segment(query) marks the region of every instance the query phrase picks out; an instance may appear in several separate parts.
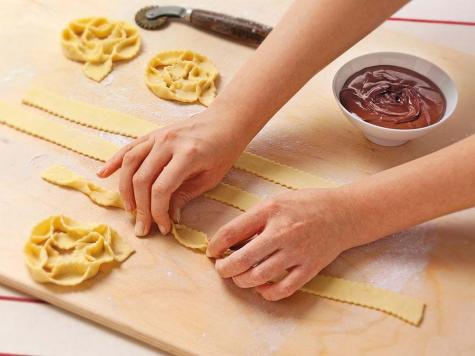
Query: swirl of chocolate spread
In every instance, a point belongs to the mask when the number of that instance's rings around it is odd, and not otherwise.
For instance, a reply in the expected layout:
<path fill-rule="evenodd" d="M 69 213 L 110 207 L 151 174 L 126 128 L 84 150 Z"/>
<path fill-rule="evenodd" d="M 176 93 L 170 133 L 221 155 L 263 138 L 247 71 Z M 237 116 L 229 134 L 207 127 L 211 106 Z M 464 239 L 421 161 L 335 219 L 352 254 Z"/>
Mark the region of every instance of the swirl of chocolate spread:
<path fill-rule="evenodd" d="M 342 105 L 350 112 L 354 113 L 366 122 L 383 127 L 401 129 L 411 129 L 424 127 L 438 122 L 445 113 L 446 105 L 445 97 L 437 85 L 423 75 L 408 69 L 396 66 L 384 65 L 379 65 L 362 69 L 348 78 L 339 94 Z"/>

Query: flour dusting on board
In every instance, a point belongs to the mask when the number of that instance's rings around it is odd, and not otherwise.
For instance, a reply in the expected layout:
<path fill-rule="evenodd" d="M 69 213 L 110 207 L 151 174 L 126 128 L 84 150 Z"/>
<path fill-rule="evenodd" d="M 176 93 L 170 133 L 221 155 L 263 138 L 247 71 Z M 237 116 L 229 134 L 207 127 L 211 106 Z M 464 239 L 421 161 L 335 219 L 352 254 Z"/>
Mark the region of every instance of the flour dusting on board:
<path fill-rule="evenodd" d="M 255 329 L 255 337 L 260 341 L 265 343 L 266 349 L 265 351 L 261 349 L 257 350 L 256 354 L 265 355 L 271 355 L 277 352 L 281 347 L 283 342 L 287 341 L 289 336 L 293 333 L 296 327 L 294 322 L 288 319 L 282 318 L 272 319 L 272 324 L 269 326 L 260 326 Z"/>
<path fill-rule="evenodd" d="M 347 279 L 366 282 L 382 288 L 398 292 L 403 291 L 408 283 L 416 281 L 423 277 L 423 272 L 428 263 L 430 252 L 434 246 L 435 242 L 430 233 L 431 225 L 427 223 L 399 233 L 394 234 L 376 242 L 350 250 L 341 255 L 335 262 L 325 269 L 325 273 Z"/>
<path fill-rule="evenodd" d="M 152 100 L 144 100 L 144 91 L 142 87 L 139 91 L 135 86 L 122 86 L 116 85 L 116 81 L 113 72 L 98 86 L 91 86 L 85 93 L 78 93 L 70 98 L 90 103 L 91 95 L 102 99 L 102 103 L 98 105 L 146 119 L 153 118 L 157 119 L 156 123 L 166 125 L 194 115 L 204 110 L 204 108 L 195 104 L 182 104 L 164 100 L 157 98 L 147 91 L 145 91 L 145 95 L 153 96 Z"/>
<path fill-rule="evenodd" d="M 131 142 L 132 140 L 131 138 L 125 137 L 120 135 L 108 133 L 106 132 L 98 131 L 98 135 L 102 138 L 115 144 L 118 146 L 123 146 Z"/>
<path fill-rule="evenodd" d="M 110 86 L 114 80 L 115 79 L 115 75 L 114 73 L 110 73 L 105 79 L 100 82 L 100 85 L 105 86 Z"/>
<path fill-rule="evenodd" d="M 363 269 L 363 271 L 372 271 L 368 282 L 377 285 L 382 288 L 389 289 L 395 291 L 401 291 L 410 280 L 416 280 L 420 278 L 428 262 L 429 254 L 435 244 L 427 237 L 428 225 L 421 225 L 412 229 L 395 234 L 384 240 L 385 251 L 382 251 L 381 256 L 372 260 Z"/>
<path fill-rule="evenodd" d="M 31 80 L 35 75 L 35 71 L 29 66 L 24 66 L 20 67 L 11 69 L 5 73 L 0 73 L 0 86 L 5 86 L 11 84 L 18 85 L 18 82 L 23 82 Z"/>

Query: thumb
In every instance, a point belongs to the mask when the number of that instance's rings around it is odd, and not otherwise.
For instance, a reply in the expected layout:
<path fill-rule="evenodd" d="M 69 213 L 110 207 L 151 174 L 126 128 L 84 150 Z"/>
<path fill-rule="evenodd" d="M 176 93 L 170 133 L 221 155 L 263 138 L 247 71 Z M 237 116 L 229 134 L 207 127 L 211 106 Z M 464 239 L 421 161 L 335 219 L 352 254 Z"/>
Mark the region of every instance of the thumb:
<path fill-rule="evenodd" d="M 217 184 L 211 183 L 209 177 L 203 174 L 200 174 L 183 183 L 173 194 L 171 198 L 170 204 L 171 210 L 171 216 L 173 220 L 177 223 L 179 223 L 181 218 L 181 211 L 190 201 L 206 192 L 207 191 L 213 188 Z"/>

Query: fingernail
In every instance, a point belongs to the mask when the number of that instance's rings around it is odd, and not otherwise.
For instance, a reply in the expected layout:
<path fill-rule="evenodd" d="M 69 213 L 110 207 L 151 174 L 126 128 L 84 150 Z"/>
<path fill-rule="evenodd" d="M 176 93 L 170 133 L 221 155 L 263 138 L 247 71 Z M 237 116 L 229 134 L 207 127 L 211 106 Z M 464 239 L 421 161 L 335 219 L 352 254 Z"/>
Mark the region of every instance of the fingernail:
<path fill-rule="evenodd" d="M 206 256 L 210 258 L 214 257 L 210 254 L 210 253 L 208 249 L 206 251 Z"/>
<path fill-rule="evenodd" d="M 125 203 L 124 201 L 124 206 L 126 211 L 130 213 L 131 211 L 132 213 L 132 207 L 130 203 L 126 201 Z"/>
<path fill-rule="evenodd" d="M 180 208 L 176 208 L 174 212 L 174 216 L 177 223 L 180 223 L 181 217 L 181 210 Z"/>
<path fill-rule="evenodd" d="M 168 232 L 167 231 L 162 225 L 158 225 L 158 227 L 162 235 L 167 235 Z"/>
<path fill-rule="evenodd" d="M 145 234 L 145 227 L 142 221 L 137 221 L 135 227 L 135 235 L 138 236 L 144 236 Z"/>
<path fill-rule="evenodd" d="M 101 176 L 105 171 L 105 167 L 104 166 L 100 168 L 96 173 L 97 175 Z"/>

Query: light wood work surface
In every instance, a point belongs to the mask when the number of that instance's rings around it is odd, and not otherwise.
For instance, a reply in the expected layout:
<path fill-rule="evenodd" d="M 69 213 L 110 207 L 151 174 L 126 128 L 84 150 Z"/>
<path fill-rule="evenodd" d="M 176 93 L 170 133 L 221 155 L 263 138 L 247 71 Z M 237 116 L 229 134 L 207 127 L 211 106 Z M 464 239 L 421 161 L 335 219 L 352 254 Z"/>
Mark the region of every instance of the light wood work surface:
<path fill-rule="evenodd" d="M 165 350 L 178 353 L 219 354 L 309 354 L 388 353 L 393 354 L 474 353 L 475 301 L 475 209 L 439 219 L 367 246 L 344 253 L 323 273 L 357 281 L 362 281 L 419 298 L 428 305 L 421 327 L 415 327 L 379 312 L 318 298 L 302 293 L 277 303 L 267 302 L 251 291 L 240 289 L 217 275 L 210 260 L 179 245 L 171 238 L 157 234 L 145 239 L 134 238 L 132 223 L 124 212 L 95 207 L 83 195 L 47 184 L 40 179 L 40 172 L 54 164 L 65 164 L 84 176 L 93 179 L 99 163 L 0 125 L 0 283 L 25 292 Z M 349 182 L 439 149 L 474 132 L 475 57 L 434 46 L 398 34 L 377 30 L 319 74 L 281 111 L 250 145 L 249 151 L 342 183 Z M 5 0 L 2 4 L 0 41 L 1 51 L 0 72 L 12 73 L 1 79 L 0 98 L 17 104 L 30 85 L 41 86 L 72 98 L 130 113 L 153 121 L 165 123 L 175 122 L 202 110 L 202 106 L 177 104 L 157 99 L 145 86 L 143 77 L 147 60 L 160 49 L 192 49 L 207 55 L 221 72 L 220 90 L 253 50 L 174 22 L 160 32 L 142 32 L 143 52 L 132 61 L 115 65 L 113 72 L 101 83 L 92 82 L 81 73 L 81 65 L 63 58 L 59 42 L 60 31 L 72 18 L 100 15 L 132 22 L 135 11 L 149 3 L 145 1 L 91 1 L 71 2 L 65 7 L 61 1 L 40 2 Z M 370 143 L 338 111 L 331 93 L 331 81 L 336 70 L 347 60 L 363 53 L 388 50 L 408 52 L 425 58 L 444 68 L 454 79 L 459 90 L 459 105 L 453 119 L 440 129 L 418 140 L 396 148 L 384 148 Z M 22 249 L 31 228 L 45 217 L 60 213 L 85 222 L 101 222 L 109 224 L 122 234 L 138 252 L 119 267 L 106 269 L 95 278 L 76 288 L 39 285 L 32 281 L 24 264 Z M 196 6 L 252 18 L 273 26 L 291 1 L 234 1 L 202 0 Z M 210 234 L 239 212 L 216 202 L 200 198 L 185 211 L 184 222 Z M 262 196 L 276 193 L 284 189 L 233 169 L 225 180 Z M 88 129 L 82 130 L 122 143 L 129 140 Z M 112 189 L 117 189 L 116 177 L 102 183 Z M 31 73 L 30 80 L 26 74 L 16 81 L 18 73 Z M 48 325 L 31 325 L 31 331 Z"/>

